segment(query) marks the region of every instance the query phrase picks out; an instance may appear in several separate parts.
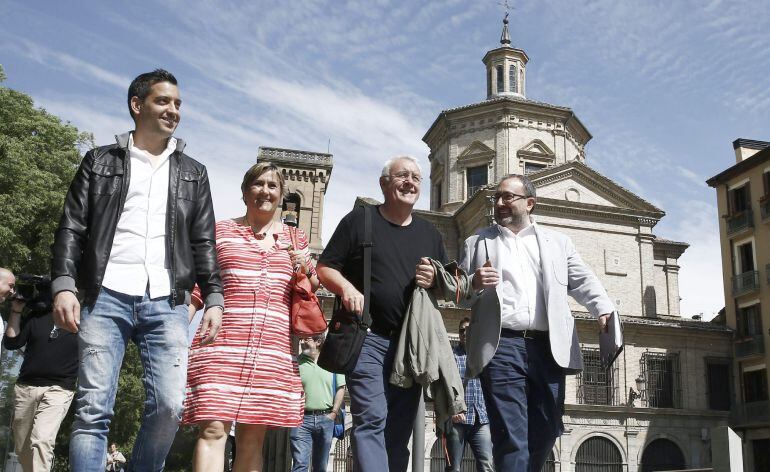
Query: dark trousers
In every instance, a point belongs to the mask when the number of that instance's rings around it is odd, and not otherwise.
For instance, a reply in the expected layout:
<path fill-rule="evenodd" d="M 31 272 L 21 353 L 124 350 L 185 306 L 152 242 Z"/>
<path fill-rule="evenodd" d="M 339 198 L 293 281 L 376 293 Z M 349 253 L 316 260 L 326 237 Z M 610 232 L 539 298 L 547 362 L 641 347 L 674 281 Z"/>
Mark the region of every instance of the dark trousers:
<path fill-rule="evenodd" d="M 353 420 L 353 428 L 352 433 L 355 470 L 366 472 L 395 472 L 406 471 L 409 463 L 408 443 L 411 435 L 418 406 L 421 388 L 417 383 L 411 388 L 405 389 L 389 384 L 397 344 L 397 340 L 369 333 L 365 340 L 356 367 L 345 377 L 350 397 L 350 409 Z"/>
<path fill-rule="evenodd" d="M 562 415 L 564 407 L 565 373 L 553 360 L 548 339 L 527 339 L 520 337 L 501 337 L 497 351 L 480 376 L 490 424 L 495 470 L 516 472 L 523 471 L 540 472 L 557 439 L 563 431 Z"/>

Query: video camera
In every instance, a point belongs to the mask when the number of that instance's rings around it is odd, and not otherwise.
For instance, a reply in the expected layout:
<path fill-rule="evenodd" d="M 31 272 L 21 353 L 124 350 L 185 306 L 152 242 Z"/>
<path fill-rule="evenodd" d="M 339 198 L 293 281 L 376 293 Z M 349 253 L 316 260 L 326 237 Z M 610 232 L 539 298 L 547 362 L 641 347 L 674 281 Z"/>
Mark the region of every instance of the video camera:
<path fill-rule="evenodd" d="M 12 298 L 14 300 L 22 300 L 26 302 L 26 306 L 31 314 L 45 314 L 52 310 L 51 282 L 49 277 L 45 276 L 28 274 L 21 274 L 16 276 L 16 291 Z"/>

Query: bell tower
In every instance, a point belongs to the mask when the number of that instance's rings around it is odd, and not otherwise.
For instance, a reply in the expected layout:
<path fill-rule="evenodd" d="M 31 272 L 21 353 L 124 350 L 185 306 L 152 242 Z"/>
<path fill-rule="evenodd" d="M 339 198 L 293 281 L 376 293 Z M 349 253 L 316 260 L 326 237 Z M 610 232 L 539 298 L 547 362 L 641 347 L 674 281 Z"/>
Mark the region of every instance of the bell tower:
<path fill-rule="evenodd" d="M 526 78 L 526 65 L 529 59 L 526 53 L 522 50 L 511 46 L 508 24 L 508 12 L 503 20 L 503 28 L 500 40 L 501 47 L 488 51 L 482 60 L 486 67 L 487 85 L 487 99 L 507 96 L 525 98 Z"/>

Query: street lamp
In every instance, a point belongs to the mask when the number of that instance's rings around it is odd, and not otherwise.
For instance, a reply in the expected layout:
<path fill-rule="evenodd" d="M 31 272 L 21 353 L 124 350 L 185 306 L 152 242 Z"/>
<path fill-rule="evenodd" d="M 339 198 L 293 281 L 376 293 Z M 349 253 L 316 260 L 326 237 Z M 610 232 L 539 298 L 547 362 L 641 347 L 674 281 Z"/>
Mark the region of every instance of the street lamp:
<path fill-rule="evenodd" d="M 643 393 L 645 389 L 646 380 L 640 375 L 635 379 L 637 390 L 635 391 L 633 387 L 629 387 L 628 400 L 628 406 L 635 406 L 634 403 L 636 399 L 642 399 Z"/>

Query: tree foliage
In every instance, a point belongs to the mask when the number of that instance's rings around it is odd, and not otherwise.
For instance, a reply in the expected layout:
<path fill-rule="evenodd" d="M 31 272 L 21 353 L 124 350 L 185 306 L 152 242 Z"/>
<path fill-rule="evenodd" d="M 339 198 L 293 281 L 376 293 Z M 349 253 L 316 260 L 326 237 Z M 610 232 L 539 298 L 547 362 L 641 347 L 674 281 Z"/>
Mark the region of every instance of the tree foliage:
<path fill-rule="evenodd" d="M 89 133 L 80 133 L 74 126 L 39 108 L 35 108 L 32 98 L 25 94 L 0 85 L 0 206 L 3 210 L 0 228 L 0 265 L 8 268 L 17 273 L 48 274 L 51 256 L 50 249 L 61 212 L 62 204 L 71 180 L 81 159 L 81 151 L 93 146 L 93 136 Z M 0 84 L 4 81 L 5 75 L 0 65 Z"/>

